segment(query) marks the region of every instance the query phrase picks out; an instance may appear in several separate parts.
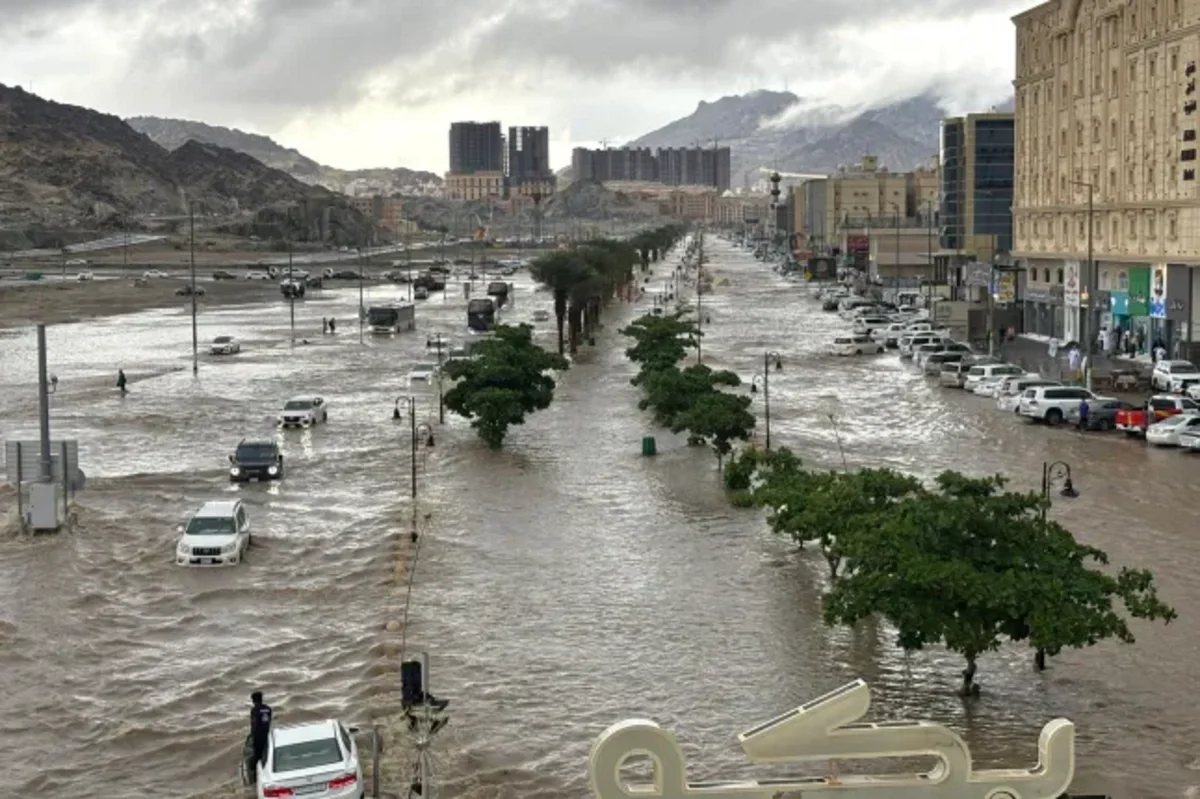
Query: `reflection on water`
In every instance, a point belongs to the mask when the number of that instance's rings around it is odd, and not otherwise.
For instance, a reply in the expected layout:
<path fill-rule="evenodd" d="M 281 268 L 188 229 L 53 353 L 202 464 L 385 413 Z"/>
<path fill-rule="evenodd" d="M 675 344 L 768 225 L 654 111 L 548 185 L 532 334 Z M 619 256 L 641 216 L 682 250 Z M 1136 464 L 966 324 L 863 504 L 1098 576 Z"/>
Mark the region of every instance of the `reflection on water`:
<path fill-rule="evenodd" d="M 881 716 L 934 718 L 964 732 L 981 765 L 1033 763 L 1041 724 L 1059 714 L 1079 724 L 1077 789 L 1143 796 L 1176 796 L 1196 781 L 1189 768 L 1200 736 L 1181 697 L 1194 694 L 1198 549 L 1188 491 L 1200 466 L 1180 453 L 1151 451 L 1136 442 L 1035 428 L 975 397 L 942 390 L 891 356 L 833 360 L 819 352 L 844 323 L 747 256 L 714 244 L 717 293 L 706 298 L 705 363 L 751 377 L 767 348 L 782 352 L 785 370 L 771 375 L 772 437 L 818 467 L 840 465 L 838 434 L 849 465 L 891 465 L 928 477 L 945 468 L 1009 474 L 1016 485 L 1037 486 L 1042 460 L 1070 460 L 1083 496 L 1054 511 L 1084 539 L 1108 550 L 1116 562 L 1152 567 L 1182 618 L 1167 628 L 1138 625 L 1137 647 L 1104 646 L 1055 658 L 1049 672 L 1035 674 L 1028 651 L 1014 647 L 982 661 L 983 700 L 966 706 L 953 695 L 961 661 L 939 650 L 904 657 L 880 625 L 828 631 L 819 623 L 823 566 L 766 532 L 759 514 L 727 507 L 711 455 L 653 428 L 639 411 L 617 329 L 639 310 L 615 307 L 596 347 L 583 349 L 552 407 L 514 431 L 504 452 L 489 452 L 456 417 L 422 458 L 421 501 L 434 525 L 422 544 L 409 640 L 433 653 L 435 692 L 453 697 L 453 721 L 438 746 L 448 796 L 582 797 L 588 744 L 609 722 L 646 715 L 674 728 L 689 749 L 696 779 L 750 773 L 731 744 L 735 732 L 860 675 L 871 683 Z M 412 362 L 424 359 L 424 332 L 462 337 L 465 299 L 418 307 L 419 334 L 358 344 L 357 329 L 345 320 L 334 338 L 319 334 L 321 316 L 355 319 L 356 286 L 297 304 L 297 324 L 313 344 L 289 348 L 287 305 L 207 311 L 201 319 L 201 342 L 226 332 L 244 340 L 243 355 L 203 363 L 198 382 L 191 377 L 188 317 L 165 311 L 51 330 L 56 436 L 78 438 L 89 481 L 75 532 L 50 538 L 12 538 L 0 555 L 0 668 L 14 676 L 0 720 L 0 743 L 29 769 L 15 776 L 23 791 L 69 789 L 71 796 L 116 798 L 169 784 L 173 794 L 203 789 L 234 775 L 247 694 L 261 686 L 283 720 L 332 713 L 353 722 L 378 717 L 395 701 L 394 649 L 378 646 L 380 629 L 398 605 L 393 563 L 408 520 L 408 431 L 390 418 Z M 182 571 L 169 563 L 175 525 L 205 498 L 237 494 L 248 502 L 257 543 L 244 567 L 225 571 Z M 223 459 L 241 436 L 266 434 L 281 401 L 308 390 L 330 398 L 330 424 L 281 436 L 290 472 L 278 486 L 229 486 Z M 32 335 L 7 340 L 0 354 L 0 395 L 26 437 L 36 430 Z M 550 307 L 550 298 L 519 282 L 514 319 Z M 119 364 L 131 375 L 131 394 L 121 401 L 108 383 Z M 436 422 L 436 395 L 421 389 L 422 420 Z M 640 458 L 639 439 L 658 434 L 660 457 Z M 368 302 L 403 297 L 401 288 L 372 288 Z M 552 341 L 553 322 L 538 325 Z"/>

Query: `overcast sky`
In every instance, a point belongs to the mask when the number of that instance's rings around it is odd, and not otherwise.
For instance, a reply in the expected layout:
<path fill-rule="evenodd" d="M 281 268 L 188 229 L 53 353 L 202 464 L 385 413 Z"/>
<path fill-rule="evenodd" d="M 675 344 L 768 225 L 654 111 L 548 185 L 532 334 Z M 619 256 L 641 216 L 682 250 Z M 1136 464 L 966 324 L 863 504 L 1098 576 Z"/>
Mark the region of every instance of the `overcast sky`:
<path fill-rule="evenodd" d="M 693 111 L 698 101 L 767 87 L 845 103 L 899 98 L 933 86 L 948 96 L 953 111 L 981 109 L 1010 95 L 1014 50 L 1011 15 L 1035 3 L 998 0 L 892 0 L 377 0 L 0 0 L 0 83 L 22 86 L 48 98 L 126 116 L 141 114 L 192 119 L 266 134 L 326 164 L 342 167 L 405 166 L 443 171 L 447 166 L 447 131 L 451 120 L 499 120 L 505 125 L 549 125 L 556 169 L 569 163 L 571 146 L 628 140 Z"/>

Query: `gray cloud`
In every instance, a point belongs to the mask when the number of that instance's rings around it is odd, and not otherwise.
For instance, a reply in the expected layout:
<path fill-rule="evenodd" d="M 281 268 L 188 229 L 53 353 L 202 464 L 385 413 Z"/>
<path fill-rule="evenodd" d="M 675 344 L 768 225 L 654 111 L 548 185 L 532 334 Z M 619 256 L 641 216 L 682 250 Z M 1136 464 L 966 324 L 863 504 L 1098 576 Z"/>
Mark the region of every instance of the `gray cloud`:
<path fill-rule="evenodd" d="M 128 80 L 142 90 L 262 109 L 304 111 L 350 106 L 363 96 L 372 77 L 389 76 L 400 86 L 394 100 L 417 103 L 473 86 L 502 86 L 507 77 L 547 71 L 595 79 L 655 72 L 672 79 L 772 70 L 761 62 L 766 51 L 786 48 L 818 67 L 824 52 L 823 34 L 832 27 L 870 22 L 873 27 L 912 15 L 911 6 L 882 0 L 814 0 L 802 4 L 791 0 L 467 0 L 436 2 L 421 0 L 251 0 L 244 14 L 217 0 L 186 5 L 147 0 L 4 0 L 5 10 L 14 2 L 16 20 L 44 20 L 90 8 L 148 20 L 142 39 L 130 43 L 137 54 Z M 922 17 L 946 19 L 981 11 L 980 3 L 967 0 L 928 0 L 919 7 Z"/>

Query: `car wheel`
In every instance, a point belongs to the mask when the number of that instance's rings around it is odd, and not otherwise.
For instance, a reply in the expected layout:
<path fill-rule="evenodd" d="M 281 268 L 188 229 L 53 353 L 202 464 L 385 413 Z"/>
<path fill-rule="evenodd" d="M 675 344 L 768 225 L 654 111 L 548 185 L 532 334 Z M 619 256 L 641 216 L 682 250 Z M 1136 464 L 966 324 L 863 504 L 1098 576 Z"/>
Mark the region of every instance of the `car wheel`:
<path fill-rule="evenodd" d="M 1112 430 L 1114 425 L 1112 421 L 1107 419 L 1102 419 L 1099 423 L 1099 430 L 1106 432 Z"/>
<path fill-rule="evenodd" d="M 1051 408 L 1046 413 L 1044 418 L 1047 424 L 1051 426 L 1058 426 L 1063 420 L 1063 414 L 1061 410 L 1056 408 Z"/>

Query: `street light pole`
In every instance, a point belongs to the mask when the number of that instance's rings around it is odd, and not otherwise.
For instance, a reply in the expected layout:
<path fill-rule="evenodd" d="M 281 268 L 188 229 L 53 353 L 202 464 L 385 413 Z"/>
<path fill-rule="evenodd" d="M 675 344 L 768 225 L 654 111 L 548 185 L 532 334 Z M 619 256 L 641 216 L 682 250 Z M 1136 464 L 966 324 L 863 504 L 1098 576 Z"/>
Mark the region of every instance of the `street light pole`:
<path fill-rule="evenodd" d="M 445 424 L 444 413 L 444 403 L 443 382 L 441 369 L 443 362 L 443 347 L 444 341 L 442 336 L 439 332 L 430 342 L 436 346 L 438 370 L 437 378 L 438 392 L 439 420 L 439 424 Z"/>
<path fill-rule="evenodd" d="M 1090 390 L 1092 386 L 1092 362 L 1096 346 L 1096 335 L 1092 328 L 1092 317 L 1096 279 L 1093 274 L 1095 266 L 1093 250 L 1094 202 L 1094 184 L 1082 181 L 1071 181 L 1072 185 L 1079 186 L 1087 189 L 1087 249 L 1085 266 L 1079 290 L 1081 299 L 1085 292 L 1089 300 L 1086 312 L 1082 312 L 1082 300 L 1080 304 L 1081 318 L 1080 332 L 1083 345 L 1083 350 L 1087 357 L 1087 369 L 1085 375 L 1086 385 Z"/>
<path fill-rule="evenodd" d="M 193 375 L 198 375 L 198 338 L 197 315 L 197 297 L 195 251 L 195 233 L 194 204 L 189 202 L 190 243 L 189 252 L 191 287 L 191 313 L 193 356 Z"/>
<path fill-rule="evenodd" d="M 761 377 L 763 387 L 764 401 L 765 445 L 768 453 L 771 449 L 771 419 L 770 412 L 769 379 L 770 369 L 773 362 L 776 371 L 782 371 L 782 357 L 777 351 L 766 351 L 763 357 L 763 372 L 756 377 Z M 756 380 L 751 382 L 751 393 L 756 393 Z"/>
<path fill-rule="evenodd" d="M 703 333 L 702 294 L 701 290 L 704 255 L 703 257 L 704 230 L 702 224 L 698 230 L 697 268 L 696 285 L 697 339 L 697 364 L 702 366 L 702 337 Z"/>
<path fill-rule="evenodd" d="M 294 281 L 294 268 L 293 245 L 291 226 L 291 206 L 287 210 L 287 219 L 285 223 L 288 247 L 288 267 L 290 327 L 291 346 L 295 346 L 296 337 L 295 332 L 295 301 L 296 287 Z"/>
<path fill-rule="evenodd" d="M 895 222 L 895 244 L 894 273 L 898 282 L 900 275 L 900 211 L 899 206 L 895 203 L 891 203 L 896 213 L 894 218 Z"/>

